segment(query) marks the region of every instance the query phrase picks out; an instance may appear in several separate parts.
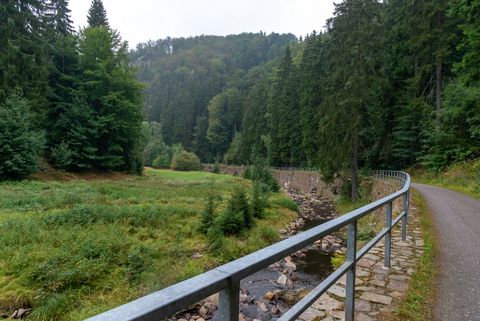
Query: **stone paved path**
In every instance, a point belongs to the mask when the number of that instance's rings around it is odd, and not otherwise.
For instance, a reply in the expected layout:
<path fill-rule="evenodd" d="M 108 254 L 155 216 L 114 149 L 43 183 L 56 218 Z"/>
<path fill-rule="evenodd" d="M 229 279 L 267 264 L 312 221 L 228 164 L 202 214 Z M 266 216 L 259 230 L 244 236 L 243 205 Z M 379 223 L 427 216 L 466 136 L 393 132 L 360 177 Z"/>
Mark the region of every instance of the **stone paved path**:
<path fill-rule="evenodd" d="M 399 298 L 403 297 L 408 287 L 408 282 L 416 267 L 418 260 L 423 253 L 423 242 L 419 228 L 416 208 L 412 206 L 410 212 L 407 239 L 404 243 L 401 239 L 400 224 L 392 231 L 392 244 L 391 267 L 386 269 L 383 265 L 384 251 L 383 241 L 371 250 L 357 263 L 356 278 L 355 320 L 364 321 L 380 320 L 392 310 Z M 303 321 L 331 321 L 344 320 L 345 276 L 340 279 L 306 311 L 302 314 L 298 320 Z"/>
<path fill-rule="evenodd" d="M 439 240 L 439 256 L 437 261 L 439 265 L 440 273 L 438 280 L 438 293 L 434 308 L 435 321 L 480 321 L 480 201 L 467 196 L 463 194 L 446 189 L 422 184 L 413 184 L 414 188 L 418 190 L 425 199 L 432 213 Z"/>

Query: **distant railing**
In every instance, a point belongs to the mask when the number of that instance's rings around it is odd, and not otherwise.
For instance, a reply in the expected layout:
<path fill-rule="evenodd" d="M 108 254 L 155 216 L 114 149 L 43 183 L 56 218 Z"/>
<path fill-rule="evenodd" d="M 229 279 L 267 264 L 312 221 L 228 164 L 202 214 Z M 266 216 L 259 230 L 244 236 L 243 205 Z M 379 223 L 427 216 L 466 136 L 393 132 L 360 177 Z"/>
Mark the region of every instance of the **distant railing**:
<path fill-rule="evenodd" d="M 173 285 L 91 318 L 87 321 L 157 321 L 167 317 L 219 291 L 219 307 L 217 319 L 223 321 L 237 321 L 239 317 L 239 303 L 240 281 L 248 276 L 338 230 L 343 227 L 347 226 L 347 253 L 346 262 L 324 280 L 306 296 L 286 312 L 279 320 L 283 321 L 295 320 L 339 279 L 342 275 L 346 274 L 345 321 L 354 321 L 355 291 L 355 272 L 356 262 L 361 258 L 376 244 L 385 236 L 385 244 L 384 267 L 390 267 L 391 245 L 391 230 L 397 223 L 402 222 L 402 240 L 406 240 L 406 231 L 409 203 L 410 177 L 406 172 L 390 171 L 375 171 L 371 175 L 384 180 L 391 181 L 401 186 L 400 190 L 349 213 L 327 222 L 260 250 L 187 280 Z M 379 233 L 359 250 L 357 250 L 357 221 L 371 212 L 386 206 L 386 225 Z M 392 214 L 393 202 L 401 197 L 403 201 L 403 207 L 401 213 L 394 218 Z"/>

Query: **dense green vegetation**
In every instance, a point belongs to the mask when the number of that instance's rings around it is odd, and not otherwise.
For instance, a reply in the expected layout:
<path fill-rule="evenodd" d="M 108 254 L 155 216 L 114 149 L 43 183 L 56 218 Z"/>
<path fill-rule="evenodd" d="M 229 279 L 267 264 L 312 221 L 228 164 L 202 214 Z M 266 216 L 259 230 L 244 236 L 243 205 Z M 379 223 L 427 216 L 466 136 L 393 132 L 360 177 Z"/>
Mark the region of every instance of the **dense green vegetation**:
<path fill-rule="evenodd" d="M 3 1 L 0 5 L 0 103 L 2 110 L 9 109 L 9 115 L 2 111 L 2 117 L 12 116 L 9 124 L 3 123 L 1 137 L 5 139 L 14 134 L 16 147 L 5 148 L 0 157 L 0 163 L 10 164 L 2 167 L 0 178 L 21 178 L 35 170 L 39 155 L 59 169 L 68 170 L 98 169 L 105 170 L 119 170 L 139 174 L 142 170 L 141 149 L 142 87 L 129 63 L 127 43 L 122 41 L 118 33 L 109 27 L 106 13 L 100 0 L 94 0 L 88 14 L 89 25 L 76 33 L 73 28 L 67 0 L 21 0 L 17 1 Z M 28 152 L 22 145 L 31 146 Z"/>
<path fill-rule="evenodd" d="M 429 172 L 424 170 L 412 169 L 413 180 L 417 182 L 440 186 L 464 193 L 476 198 L 480 199 L 480 160 L 475 161 L 455 163 L 439 172 Z"/>
<path fill-rule="evenodd" d="M 130 54 L 139 69 L 140 79 L 147 84 L 147 106 L 151 120 L 160 122 L 165 140 L 168 144 L 181 142 L 185 148 L 193 150 L 205 161 L 216 160 L 246 164 L 259 157 L 267 159 L 271 166 L 320 166 L 326 176 L 336 172 L 351 172 L 352 197 L 356 197 L 357 171 L 361 168 L 403 168 L 420 163 L 435 172 L 453 163 L 479 157 L 480 91 L 478 66 L 479 58 L 479 2 L 460 0 L 401 1 L 346 0 L 338 4 L 324 32 L 311 34 L 304 39 L 285 38 L 274 48 L 276 53 L 289 42 L 279 58 L 270 60 L 265 50 L 277 35 L 250 34 L 228 37 L 200 37 L 185 39 L 166 39 L 141 45 Z M 231 61 L 226 58 L 226 51 L 232 55 Z"/>
<path fill-rule="evenodd" d="M 212 240 L 202 232 L 200 228 L 208 192 L 214 202 L 219 214 L 224 211 L 237 211 L 242 203 L 231 203 L 230 195 L 239 190 L 244 198 L 251 199 L 251 183 L 241 178 L 202 172 L 181 172 L 147 169 L 143 177 L 124 176 L 119 180 L 24 181 L 0 183 L 0 305 L 0 313 L 13 307 L 34 307 L 29 320 L 80 320 L 181 280 L 195 275 L 220 264 L 266 246 L 279 238 L 278 230 L 292 220 L 297 215 L 286 207 L 291 201 L 281 193 L 272 194 L 262 220 L 249 217 L 250 229 L 243 229 L 237 236 L 221 236 Z M 196 260 L 194 254 L 201 254 Z"/>

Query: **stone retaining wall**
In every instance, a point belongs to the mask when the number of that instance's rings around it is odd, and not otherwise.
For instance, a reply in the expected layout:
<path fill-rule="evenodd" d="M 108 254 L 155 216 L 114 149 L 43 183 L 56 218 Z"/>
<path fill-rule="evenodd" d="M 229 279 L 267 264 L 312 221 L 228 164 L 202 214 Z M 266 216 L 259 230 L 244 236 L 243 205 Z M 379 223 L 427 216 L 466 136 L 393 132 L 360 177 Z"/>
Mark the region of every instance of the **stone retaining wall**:
<path fill-rule="evenodd" d="M 340 183 L 338 180 L 331 183 L 327 183 L 323 181 L 319 172 L 297 170 L 293 171 L 289 170 L 281 170 L 275 169 L 273 172 L 281 187 L 286 190 L 295 190 L 304 193 L 314 193 L 322 197 L 332 200 L 340 191 Z M 220 172 L 231 175 L 243 175 L 246 168 L 245 166 L 223 165 L 220 165 Z M 204 170 L 209 171 L 213 171 L 213 165 L 211 164 L 204 165 Z"/>

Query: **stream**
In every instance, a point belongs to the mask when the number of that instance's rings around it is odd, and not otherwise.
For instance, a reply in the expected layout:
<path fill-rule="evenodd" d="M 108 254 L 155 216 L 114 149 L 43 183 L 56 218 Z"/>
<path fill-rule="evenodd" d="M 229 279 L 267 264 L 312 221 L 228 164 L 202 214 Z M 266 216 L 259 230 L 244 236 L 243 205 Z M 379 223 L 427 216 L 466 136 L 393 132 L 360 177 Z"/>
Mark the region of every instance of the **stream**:
<path fill-rule="evenodd" d="M 327 236 L 327 237 L 273 264 L 242 280 L 240 286 L 241 290 L 240 299 L 240 320 L 276 320 L 292 306 L 335 270 L 331 263 L 331 257 L 333 253 L 344 250 L 342 239 L 335 236 Z M 302 232 L 330 220 L 338 215 L 332 202 L 313 194 L 304 194 L 289 190 L 288 194 L 298 205 L 299 217 L 287 227 L 281 230 L 283 238 Z M 195 320 L 217 320 L 217 311 L 218 297 L 213 296 L 198 305 L 196 309 L 191 310 L 187 313 L 182 313 L 178 320 L 182 321 Z"/>

